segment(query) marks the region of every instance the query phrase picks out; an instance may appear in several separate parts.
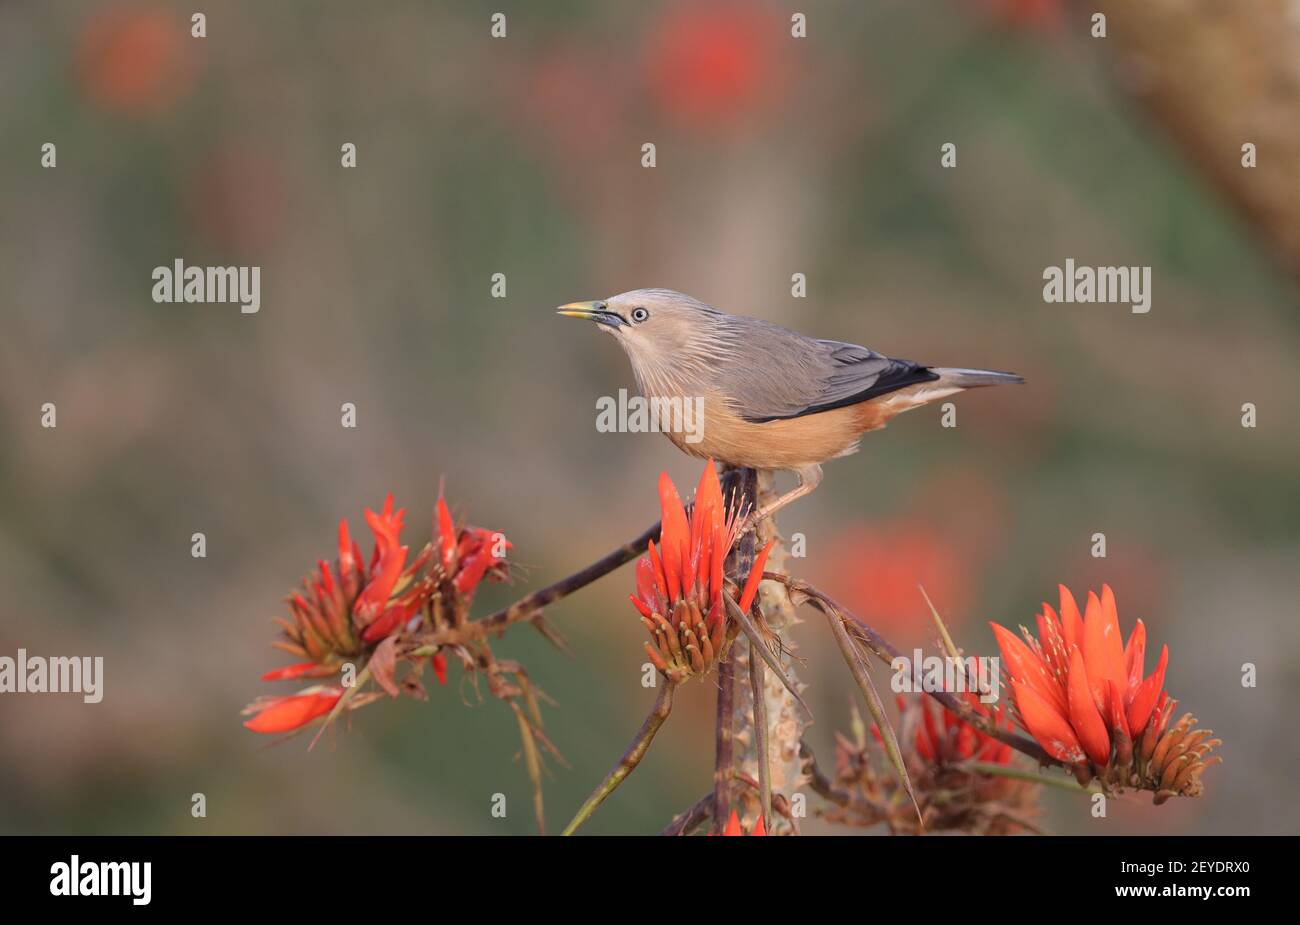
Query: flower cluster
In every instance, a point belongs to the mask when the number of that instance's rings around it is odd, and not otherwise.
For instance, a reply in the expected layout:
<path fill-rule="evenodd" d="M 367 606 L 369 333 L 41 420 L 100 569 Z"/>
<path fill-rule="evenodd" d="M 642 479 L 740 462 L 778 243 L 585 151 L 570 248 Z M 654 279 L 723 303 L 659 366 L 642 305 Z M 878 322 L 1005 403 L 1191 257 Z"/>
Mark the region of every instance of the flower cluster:
<path fill-rule="evenodd" d="M 698 485 L 692 509 L 688 514 L 668 473 L 660 473 L 659 491 L 662 520 L 659 546 L 650 540 L 647 555 L 638 561 L 636 569 L 636 593 L 630 597 L 653 640 L 644 646 L 652 662 L 667 679 L 677 682 L 705 674 L 720 655 L 726 642 L 728 624 L 724 599 L 724 563 L 737 539 L 738 511 L 725 505 L 715 466 L 709 460 Z M 753 602 L 772 543 L 757 554 L 739 599 L 740 609 L 747 613 Z"/>
<path fill-rule="evenodd" d="M 971 763 L 1012 767 L 1013 749 L 925 696 L 895 699 L 900 715 L 900 741 L 920 813 L 919 818 L 899 781 L 884 761 L 882 736 L 876 726 L 870 726 L 871 739 L 867 740 L 860 718 L 854 717 L 855 739 L 837 735 L 836 783 L 848 797 L 824 814 L 833 821 L 862 826 L 884 823 L 891 832 L 902 834 L 949 831 L 997 835 L 1033 831 L 1040 785 L 1014 777 L 989 773 Z M 968 709 L 1000 730 L 1011 725 L 1004 709 L 991 710 L 973 693 L 965 694 Z"/>
<path fill-rule="evenodd" d="M 510 545 L 500 534 L 474 527 L 456 529 L 444 498 L 437 499 L 437 547 L 427 542 L 413 560 L 400 538 L 406 509 L 394 510 L 391 493 L 380 511 L 365 510 L 365 520 L 373 538 L 373 551 L 367 560 L 352 536 L 346 519 L 340 520 L 335 563 L 318 560 L 317 571 L 303 580 L 302 589 L 287 598 L 292 620 L 277 619 L 284 636 L 272 646 L 305 660 L 264 674 L 264 681 L 338 678 L 348 665 L 371 661 L 379 647 L 405 630 L 464 624 L 476 588 L 485 577 L 500 580 L 506 577 L 505 554 Z M 346 692 L 338 683 L 310 687 L 294 695 L 262 698 L 245 709 L 246 727 L 260 733 L 289 733 L 334 709 Z M 441 651 L 430 656 L 439 683 L 446 681 L 446 663 Z M 375 695 L 357 694 L 347 704 L 354 708 L 374 699 Z M 377 679 L 392 694 L 391 665 L 386 661 L 386 675 Z"/>
<path fill-rule="evenodd" d="M 916 754 L 925 762 L 937 766 L 946 766 L 970 760 L 1003 765 L 1009 765 L 1013 756 L 1011 746 L 978 729 L 962 719 L 952 711 L 926 698 L 915 698 L 907 702 L 900 695 L 896 702 L 905 723 L 910 721 L 914 714 L 919 713 L 914 745 Z M 996 728 L 1009 728 L 1010 724 L 1002 707 L 992 712 L 974 693 L 968 692 L 965 696 L 968 706 L 976 714 L 987 719 Z"/>
<path fill-rule="evenodd" d="M 1207 754 L 1221 742 L 1208 730 L 1197 729 L 1190 713 L 1169 726 L 1175 703 L 1163 689 L 1169 647 L 1163 646 L 1153 673 L 1145 674 L 1146 630 L 1140 619 L 1125 643 L 1121 637 L 1114 593 L 1104 584 L 1100 596 L 1090 591 L 1082 616 L 1070 590 L 1060 586 L 1060 614 L 1046 603 L 1037 618 L 1037 638 L 1022 627 L 1023 641 L 1002 626 L 991 624 L 1010 675 L 1018 720 L 1052 758 L 1072 766 L 1082 781 L 1097 777 L 1103 785 L 1117 791 L 1130 787 L 1153 791 L 1157 804 L 1174 795 L 1199 796 L 1203 771 L 1220 760 Z"/>

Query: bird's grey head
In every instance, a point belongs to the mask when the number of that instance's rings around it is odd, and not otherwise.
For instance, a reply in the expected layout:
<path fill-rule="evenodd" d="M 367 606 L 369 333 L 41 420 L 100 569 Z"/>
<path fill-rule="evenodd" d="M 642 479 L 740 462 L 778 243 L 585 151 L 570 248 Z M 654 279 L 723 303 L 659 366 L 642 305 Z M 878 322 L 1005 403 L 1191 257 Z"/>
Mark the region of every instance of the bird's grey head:
<path fill-rule="evenodd" d="M 669 394 L 685 392 L 707 381 L 709 368 L 720 359 L 730 340 L 725 331 L 727 315 L 683 293 L 665 289 L 638 289 L 596 301 L 570 303 L 559 308 L 558 314 L 595 321 L 601 331 L 611 334 L 627 353 L 643 392 L 650 394 Z"/>

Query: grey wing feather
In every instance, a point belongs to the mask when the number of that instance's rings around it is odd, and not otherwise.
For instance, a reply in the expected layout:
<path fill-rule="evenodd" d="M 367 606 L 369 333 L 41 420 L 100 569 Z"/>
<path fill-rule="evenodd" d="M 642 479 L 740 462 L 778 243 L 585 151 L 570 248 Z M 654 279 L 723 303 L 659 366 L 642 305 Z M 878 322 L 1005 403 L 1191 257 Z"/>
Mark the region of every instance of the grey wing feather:
<path fill-rule="evenodd" d="M 725 394 L 731 395 L 740 414 L 750 422 L 757 423 L 803 416 L 850 405 L 912 385 L 937 379 L 938 375 L 926 367 L 909 361 L 890 358 L 862 346 L 830 340 L 816 340 L 756 319 L 735 319 L 745 323 L 736 333 L 737 343 L 722 373 Z"/>

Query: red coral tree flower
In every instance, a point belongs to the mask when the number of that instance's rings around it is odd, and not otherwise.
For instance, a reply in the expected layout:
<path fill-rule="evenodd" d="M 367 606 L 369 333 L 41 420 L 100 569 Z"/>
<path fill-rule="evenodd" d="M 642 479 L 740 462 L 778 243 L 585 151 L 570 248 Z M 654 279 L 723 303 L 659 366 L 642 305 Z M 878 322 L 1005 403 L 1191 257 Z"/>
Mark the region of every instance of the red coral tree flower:
<path fill-rule="evenodd" d="M 719 656 L 726 642 L 727 623 L 724 599 L 724 563 L 737 538 L 738 512 L 725 504 L 714 463 L 709 460 L 698 485 L 692 509 L 688 515 L 667 472 L 660 474 L 659 491 L 662 516 L 660 546 L 650 541 L 647 555 L 638 561 L 636 571 L 636 593 L 631 598 L 654 642 L 644 645 L 651 660 L 663 675 L 674 682 L 705 674 Z M 739 599 L 739 607 L 747 613 L 753 603 L 772 541 L 757 554 Z"/>
<path fill-rule="evenodd" d="M 1061 585 L 1059 614 L 1046 603 L 1037 618 L 1038 638 L 1022 627 L 1024 642 L 1002 626 L 991 624 L 1010 675 L 1019 721 L 1053 759 L 1075 766 L 1083 777 L 1099 775 L 1104 783 L 1118 788 L 1134 786 L 1155 791 L 1159 803 L 1170 795 L 1199 795 L 1201 772 L 1219 759 L 1205 759 L 1208 752 L 1220 743 L 1208 730 L 1194 729 L 1194 718 L 1187 714 L 1171 729 L 1168 724 L 1174 702 L 1163 689 L 1169 647 L 1163 646 L 1154 671 L 1145 675 L 1146 630 L 1139 619 L 1126 643 L 1121 636 L 1114 593 L 1104 584 L 1100 596 L 1090 591 L 1082 617 L 1071 591 Z"/>
<path fill-rule="evenodd" d="M 428 601 L 433 589 L 417 578 L 433 554 L 430 546 L 408 564 L 409 548 L 399 542 L 405 509 L 394 511 L 391 493 L 379 512 L 367 509 L 364 516 L 375 543 L 368 563 L 351 535 L 346 519 L 339 521 L 337 557 L 333 565 L 319 559 L 317 572 L 304 579 L 302 589 L 287 599 L 294 620 L 276 619 L 285 635 L 272 646 L 307 660 L 265 673 L 263 681 L 334 677 L 346 663 L 369 655 L 384 639 L 398 630 Z M 314 687 L 293 696 L 262 698 L 244 711 L 254 716 L 244 724 L 253 731 L 274 733 L 292 731 L 331 711 L 344 692 L 336 687 Z"/>
<path fill-rule="evenodd" d="M 855 710 L 852 726 L 853 738 L 836 733 L 836 783 L 847 796 L 824 814 L 832 821 L 863 827 L 883 824 L 894 834 L 951 831 L 996 835 L 1034 831 L 1040 785 L 1013 772 L 995 773 L 1013 765 L 1015 753 L 1012 747 L 968 722 L 966 718 L 925 696 L 895 698 L 900 715 L 900 736 L 920 818 L 911 805 L 899 778 L 888 768 L 882 735 L 875 723 L 869 727 L 870 741 Z M 999 730 L 1010 730 L 1009 711 L 1002 706 L 993 711 L 971 691 L 964 698 L 969 710 Z"/>
<path fill-rule="evenodd" d="M 317 560 L 317 572 L 303 579 L 303 588 L 288 598 L 292 621 L 277 620 L 284 634 L 273 646 L 306 660 L 265 673 L 262 681 L 288 681 L 295 678 L 327 678 L 337 676 L 344 664 L 370 659 L 385 640 L 421 622 L 447 620 L 463 625 L 478 584 L 486 577 L 505 577 L 504 553 L 511 546 L 499 534 L 473 526 L 456 529 L 445 499 L 439 493 L 436 526 L 438 546 L 428 542 L 413 561 L 401 540 L 406 508 L 394 512 L 391 493 L 379 511 L 365 511 L 365 521 L 375 542 L 368 561 L 348 529 L 346 517 L 338 524 L 338 556 L 332 564 Z M 292 731 L 331 711 L 344 694 L 340 687 L 320 685 L 293 695 L 259 699 L 243 712 L 254 717 L 243 724 L 260 734 Z M 439 683 L 447 683 L 447 663 L 440 651 L 430 658 Z M 368 700 L 354 698 L 357 706 Z"/>
<path fill-rule="evenodd" d="M 414 560 L 400 538 L 406 509 L 394 510 L 391 493 L 380 511 L 365 510 L 365 520 L 375 542 L 367 561 L 351 536 L 346 519 L 340 520 L 336 562 L 318 561 L 318 571 L 304 579 L 302 590 L 287 598 L 294 620 L 278 620 L 285 637 L 272 645 L 305 660 L 264 674 L 265 681 L 336 677 L 345 663 L 373 659 L 382 645 L 404 631 L 422 627 L 465 626 L 476 589 L 484 579 L 503 580 L 508 576 L 505 555 L 511 545 L 499 532 L 468 526 L 458 529 L 440 492 L 433 524 L 437 543 L 426 543 Z M 289 697 L 262 698 L 244 710 L 255 717 L 244 724 L 253 731 L 278 733 L 294 730 L 331 711 L 345 693 L 337 687 L 316 687 Z M 395 697 L 398 689 L 392 679 L 396 653 L 392 643 L 380 653 L 385 658 L 370 663 L 381 686 Z M 440 650 L 429 657 L 438 682 L 446 684 L 446 659 Z M 374 698 L 355 696 L 349 706 L 360 706 Z"/>
<path fill-rule="evenodd" d="M 920 714 L 914 745 L 916 753 L 926 762 L 943 765 L 969 760 L 1004 765 L 1010 765 L 1014 752 L 1009 744 L 1002 742 L 969 724 L 947 708 L 925 698 L 913 701 Z M 972 691 L 965 694 L 969 707 L 977 714 L 990 720 L 995 728 L 1010 728 L 1010 721 L 1002 707 L 992 712 Z M 900 713 L 906 718 L 909 714 L 909 703 L 900 696 L 896 700 Z M 879 738 L 879 731 L 873 726 L 873 736 Z"/>

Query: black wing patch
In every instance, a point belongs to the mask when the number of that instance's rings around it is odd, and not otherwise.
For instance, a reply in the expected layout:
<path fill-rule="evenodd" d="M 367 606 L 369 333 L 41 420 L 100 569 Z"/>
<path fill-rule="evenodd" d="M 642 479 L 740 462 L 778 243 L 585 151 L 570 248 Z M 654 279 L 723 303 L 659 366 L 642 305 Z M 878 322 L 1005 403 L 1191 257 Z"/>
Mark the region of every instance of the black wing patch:
<path fill-rule="evenodd" d="M 906 360 L 890 358 L 862 346 L 832 341 L 820 341 L 828 350 L 829 368 L 821 383 L 819 399 L 796 411 L 786 414 L 747 418 L 752 423 L 761 423 L 810 415 L 852 405 L 914 385 L 937 380 L 940 376 L 928 367 Z"/>

